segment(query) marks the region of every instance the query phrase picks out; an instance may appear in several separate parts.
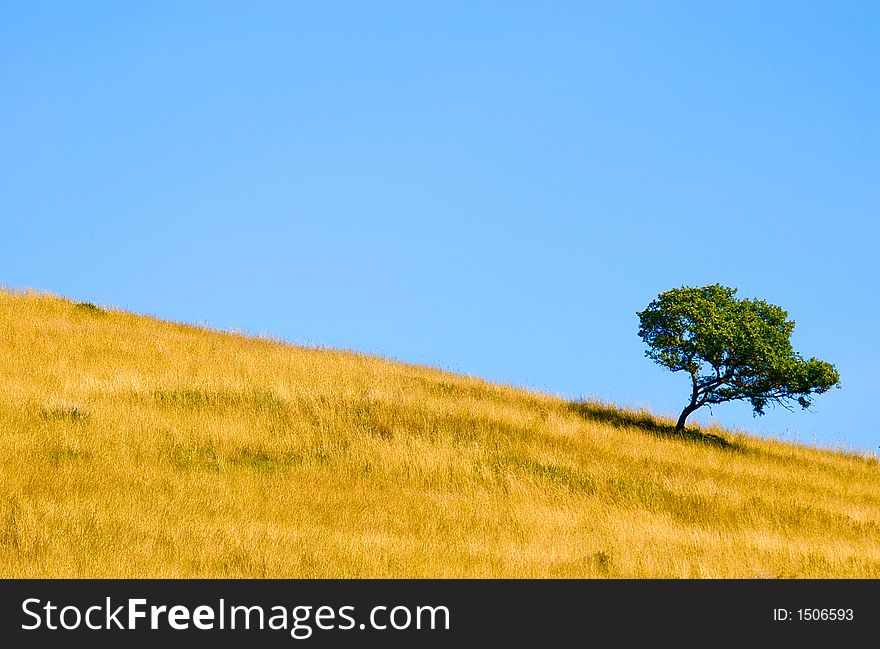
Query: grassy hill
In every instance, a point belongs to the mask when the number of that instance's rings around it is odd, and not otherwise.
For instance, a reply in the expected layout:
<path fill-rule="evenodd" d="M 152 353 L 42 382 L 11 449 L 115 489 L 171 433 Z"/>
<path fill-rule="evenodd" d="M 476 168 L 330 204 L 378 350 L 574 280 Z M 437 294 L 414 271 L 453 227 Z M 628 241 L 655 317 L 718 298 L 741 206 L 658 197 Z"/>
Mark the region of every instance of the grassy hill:
<path fill-rule="evenodd" d="M 0 577 L 880 577 L 880 468 L 875 457 L 831 452 L 712 430 L 673 436 L 666 421 L 597 404 L 580 404 L 431 369 L 351 353 L 311 349 L 163 321 L 40 294 L 0 292 Z"/>

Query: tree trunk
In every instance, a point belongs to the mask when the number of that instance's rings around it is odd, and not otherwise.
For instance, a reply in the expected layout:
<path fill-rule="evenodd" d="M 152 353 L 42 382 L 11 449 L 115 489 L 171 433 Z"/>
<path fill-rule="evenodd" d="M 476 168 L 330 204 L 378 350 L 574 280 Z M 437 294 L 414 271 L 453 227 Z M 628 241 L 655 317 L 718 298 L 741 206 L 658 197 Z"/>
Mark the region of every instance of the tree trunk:
<path fill-rule="evenodd" d="M 680 432 L 684 429 L 686 420 L 691 413 L 697 409 L 697 406 L 690 404 L 683 409 L 675 427 L 675 432 Z"/>

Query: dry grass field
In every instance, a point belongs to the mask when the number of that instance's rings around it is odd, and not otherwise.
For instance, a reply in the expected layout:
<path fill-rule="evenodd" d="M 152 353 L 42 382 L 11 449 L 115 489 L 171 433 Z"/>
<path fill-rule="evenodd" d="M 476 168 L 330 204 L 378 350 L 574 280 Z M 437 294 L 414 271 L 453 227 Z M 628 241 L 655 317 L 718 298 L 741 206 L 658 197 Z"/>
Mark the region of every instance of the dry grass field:
<path fill-rule="evenodd" d="M 41 294 L 0 291 L 0 577 L 826 577 L 880 578 L 880 470 L 876 457 L 833 452 L 713 430 L 694 430 L 680 438 L 669 433 L 669 422 L 599 404 L 571 404 L 562 399 L 439 371 L 346 352 L 312 349 L 163 321 Z"/>

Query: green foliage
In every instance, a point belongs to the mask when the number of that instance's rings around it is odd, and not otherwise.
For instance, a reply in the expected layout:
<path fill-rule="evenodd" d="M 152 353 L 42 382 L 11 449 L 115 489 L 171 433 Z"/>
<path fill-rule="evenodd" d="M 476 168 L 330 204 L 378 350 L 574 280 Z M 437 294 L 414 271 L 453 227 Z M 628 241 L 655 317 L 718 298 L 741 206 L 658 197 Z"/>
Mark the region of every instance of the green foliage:
<path fill-rule="evenodd" d="M 692 382 L 691 400 L 682 413 L 676 428 L 681 429 L 688 415 L 702 406 L 736 400 L 749 400 L 756 415 L 764 414 L 767 404 L 785 405 L 792 400 L 805 408 L 810 407 L 812 395 L 824 393 L 839 384 L 839 375 L 832 364 L 813 358 L 806 360 L 792 349 L 790 338 L 795 325 L 782 308 L 757 299 L 736 299 L 736 290 L 716 284 L 699 288 L 683 287 L 663 292 L 638 314 L 640 322 L 639 334 L 648 347 L 645 355 L 674 372 L 684 371 L 690 375 Z"/>

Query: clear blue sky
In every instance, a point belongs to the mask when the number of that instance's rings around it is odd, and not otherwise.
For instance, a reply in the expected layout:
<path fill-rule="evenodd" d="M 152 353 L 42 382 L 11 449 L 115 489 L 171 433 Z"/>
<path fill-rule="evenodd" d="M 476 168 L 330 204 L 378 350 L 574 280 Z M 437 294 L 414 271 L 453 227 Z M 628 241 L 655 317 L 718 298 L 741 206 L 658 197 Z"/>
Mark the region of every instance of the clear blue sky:
<path fill-rule="evenodd" d="M 663 289 L 720 282 L 784 307 L 796 321 L 795 349 L 837 364 L 844 388 L 817 398 L 813 412 L 777 410 L 755 420 L 745 404 L 717 405 L 713 418 L 733 427 L 800 441 L 876 451 L 880 225 L 880 4 L 873 2 L 524 3 L 472 2 L 113 2 L 3 3 L 0 13 L 0 219 L 0 285 L 30 287 L 171 319 L 276 335 L 292 342 L 355 349 L 578 398 L 587 395 L 676 415 L 688 395 L 687 377 L 663 370 L 644 357 L 635 314 Z"/>

